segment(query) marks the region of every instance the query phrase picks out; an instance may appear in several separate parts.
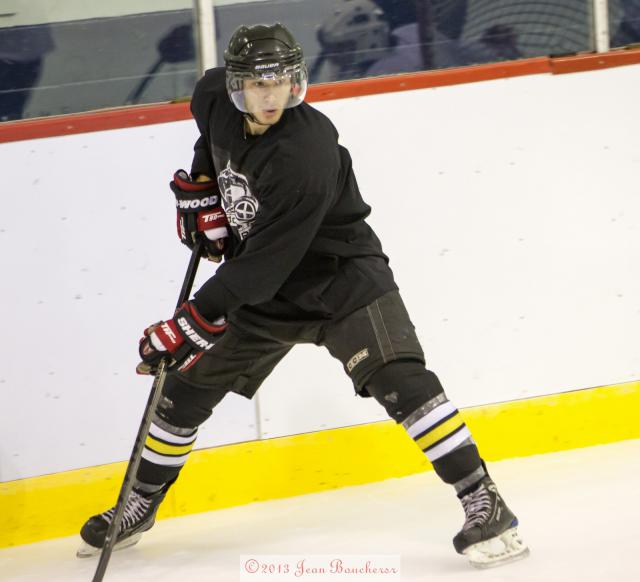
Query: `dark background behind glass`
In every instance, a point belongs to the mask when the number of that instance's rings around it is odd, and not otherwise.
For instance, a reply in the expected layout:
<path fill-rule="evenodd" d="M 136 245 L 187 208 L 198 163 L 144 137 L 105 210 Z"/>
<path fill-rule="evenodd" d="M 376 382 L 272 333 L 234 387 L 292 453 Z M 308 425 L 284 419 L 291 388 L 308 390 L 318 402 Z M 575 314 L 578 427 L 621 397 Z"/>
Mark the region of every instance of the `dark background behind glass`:
<path fill-rule="evenodd" d="M 551 55 L 571 54 L 593 50 L 591 0 L 270 0 L 262 2 L 223 5 L 215 9 L 218 63 L 233 30 L 241 24 L 280 21 L 288 26 L 304 47 L 311 83 L 326 82 Z M 61 114 L 141 103 L 163 102 L 189 97 L 197 77 L 192 14 L 190 10 L 175 11 L 0 29 L 0 120 Z M 623 46 L 640 41 L 640 0 L 610 0 L 611 46 Z"/>

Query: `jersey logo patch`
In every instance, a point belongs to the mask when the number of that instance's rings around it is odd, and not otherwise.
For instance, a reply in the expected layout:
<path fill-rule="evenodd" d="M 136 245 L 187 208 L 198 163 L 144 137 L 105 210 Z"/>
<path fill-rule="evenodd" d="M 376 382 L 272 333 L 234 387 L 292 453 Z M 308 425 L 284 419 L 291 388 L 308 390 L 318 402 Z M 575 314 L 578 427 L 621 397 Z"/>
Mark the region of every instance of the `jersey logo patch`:
<path fill-rule="evenodd" d="M 232 170 L 229 162 L 226 167 L 218 176 L 218 184 L 222 194 L 223 204 L 228 220 L 229 224 L 240 240 L 244 240 L 248 235 L 251 229 L 259 208 L 259 202 L 251 192 L 249 187 L 247 178 L 244 175 Z"/>
<path fill-rule="evenodd" d="M 365 348 L 357 353 L 353 356 L 349 360 L 346 365 L 348 371 L 351 372 L 360 362 L 369 357 L 369 352 L 367 348 Z"/>

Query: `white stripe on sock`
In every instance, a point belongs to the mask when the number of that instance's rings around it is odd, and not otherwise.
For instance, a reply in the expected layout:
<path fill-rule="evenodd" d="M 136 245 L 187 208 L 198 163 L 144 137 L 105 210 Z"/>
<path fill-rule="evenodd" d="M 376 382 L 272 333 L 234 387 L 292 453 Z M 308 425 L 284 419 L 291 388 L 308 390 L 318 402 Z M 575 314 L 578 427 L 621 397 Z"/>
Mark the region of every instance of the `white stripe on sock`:
<path fill-rule="evenodd" d="M 158 454 L 152 451 L 145 447 L 142 453 L 142 458 L 143 458 L 152 463 L 165 466 L 170 466 L 174 467 L 181 466 L 185 463 L 189 455 L 175 456 L 170 457 Z"/>
<path fill-rule="evenodd" d="M 408 428 L 407 431 L 411 437 L 415 439 L 417 435 L 421 434 L 439 421 L 448 416 L 456 411 L 455 405 L 448 401 L 438 406 L 426 415 L 421 418 Z"/>
<path fill-rule="evenodd" d="M 463 428 L 436 446 L 425 452 L 430 462 L 432 462 L 452 451 L 460 445 L 464 441 L 471 436 L 468 428 L 465 425 Z"/>
<path fill-rule="evenodd" d="M 153 423 L 152 423 L 150 427 L 149 433 L 154 437 L 156 437 L 166 442 L 173 444 L 190 444 L 196 440 L 197 433 L 187 437 L 178 436 L 165 430 Z"/>

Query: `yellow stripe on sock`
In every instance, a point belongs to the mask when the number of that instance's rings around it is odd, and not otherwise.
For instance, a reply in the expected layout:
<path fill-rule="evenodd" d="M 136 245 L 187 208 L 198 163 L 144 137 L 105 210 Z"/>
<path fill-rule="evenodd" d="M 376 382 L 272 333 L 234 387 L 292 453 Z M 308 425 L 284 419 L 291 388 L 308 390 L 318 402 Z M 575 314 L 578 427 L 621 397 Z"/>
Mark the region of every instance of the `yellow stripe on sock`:
<path fill-rule="evenodd" d="M 193 448 L 195 441 L 187 445 L 175 445 L 167 444 L 157 440 L 150 435 L 149 435 L 145 442 L 145 446 L 152 451 L 160 454 L 178 456 L 189 453 Z"/>
<path fill-rule="evenodd" d="M 456 413 L 453 417 L 429 432 L 424 436 L 417 440 L 416 442 L 421 449 L 424 450 L 431 446 L 435 443 L 453 432 L 464 424 L 463 420 L 459 413 Z"/>

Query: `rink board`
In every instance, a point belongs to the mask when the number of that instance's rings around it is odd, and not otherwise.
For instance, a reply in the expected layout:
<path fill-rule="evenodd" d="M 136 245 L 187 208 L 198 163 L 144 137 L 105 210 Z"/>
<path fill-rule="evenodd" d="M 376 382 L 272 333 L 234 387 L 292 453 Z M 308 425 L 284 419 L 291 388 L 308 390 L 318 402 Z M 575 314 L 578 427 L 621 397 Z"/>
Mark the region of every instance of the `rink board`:
<path fill-rule="evenodd" d="M 166 518 L 382 480 L 431 470 L 430 464 L 401 427 L 387 421 L 194 451 L 177 484 L 171 491 L 161 509 L 159 517 Z M 601 444 L 640 437 L 640 424 L 636 421 L 640 407 L 640 381 L 463 409 L 462 414 L 479 445 L 483 457 L 488 461 L 531 455 Z M 77 533 L 86 518 L 112 505 L 118 492 L 127 463 L 115 463 L 55 474 L 0 483 L 0 547 L 14 546 Z"/>

